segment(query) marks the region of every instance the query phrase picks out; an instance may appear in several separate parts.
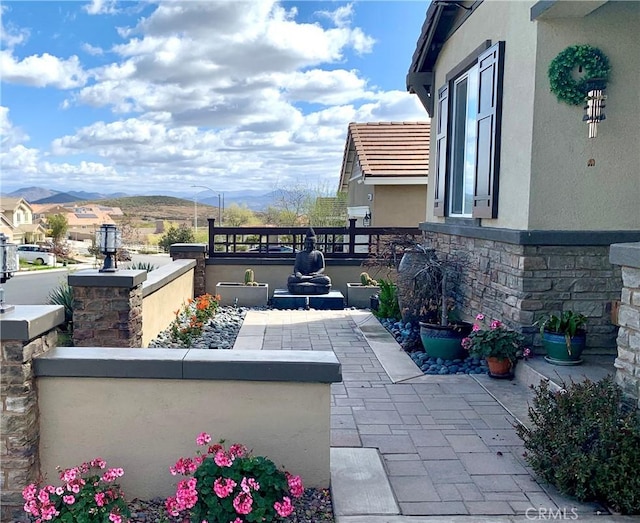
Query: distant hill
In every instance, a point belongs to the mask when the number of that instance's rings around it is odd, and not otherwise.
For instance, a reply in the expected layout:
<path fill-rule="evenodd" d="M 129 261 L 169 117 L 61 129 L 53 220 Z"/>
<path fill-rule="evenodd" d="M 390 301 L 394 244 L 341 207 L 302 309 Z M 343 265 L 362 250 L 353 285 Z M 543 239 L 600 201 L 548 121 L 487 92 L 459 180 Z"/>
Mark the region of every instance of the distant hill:
<path fill-rule="evenodd" d="M 102 199 L 95 201 L 82 201 L 83 205 L 92 203 L 110 207 L 119 207 L 126 217 L 136 220 L 147 221 L 163 220 L 176 221 L 193 221 L 195 213 L 194 201 L 173 197 L 156 195 L 158 196 L 131 196 L 127 197 Z M 217 217 L 217 208 L 198 202 L 197 206 L 198 212 L 198 223 L 205 224 L 207 217 Z"/>
<path fill-rule="evenodd" d="M 91 192 L 77 191 L 69 191 L 65 192 L 47 189 L 40 187 L 27 187 L 19 189 L 8 194 L 8 196 L 17 198 L 21 197 L 31 203 L 36 203 L 40 204 L 49 203 L 67 203 L 85 200 L 96 200 L 108 198 L 115 198 L 129 195 L 121 192 L 108 194 Z"/>
<path fill-rule="evenodd" d="M 7 194 L 7 196 L 15 198 L 23 198 L 29 202 L 33 202 L 50 197 L 58 193 L 58 191 L 51 190 L 39 187 L 28 187 L 22 188 Z"/>
<path fill-rule="evenodd" d="M 71 194 L 62 192 L 57 193 L 52 195 L 35 201 L 30 201 L 30 203 L 38 204 L 59 203 L 67 203 L 79 201 L 83 199 L 78 197 Z"/>

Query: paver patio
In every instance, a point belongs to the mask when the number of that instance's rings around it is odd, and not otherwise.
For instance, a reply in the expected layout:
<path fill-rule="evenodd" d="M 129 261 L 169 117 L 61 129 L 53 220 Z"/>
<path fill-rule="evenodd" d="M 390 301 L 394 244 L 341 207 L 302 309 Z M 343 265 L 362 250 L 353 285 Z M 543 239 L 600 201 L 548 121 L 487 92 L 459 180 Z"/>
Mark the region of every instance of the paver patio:
<path fill-rule="evenodd" d="M 343 382 L 332 386 L 331 443 L 333 449 L 354 448 L 376 449 L 397 505 L 397 516 L 499 516 L 519 518 L 543 510 L 566 510 L 569 517 L 574 509 L 582 518 L 596 514 L 604 509 L 593 504 L 584 504 L 560 496 L 552 488 L 539 486 L 522 458 L 523 446 L 512 427 L 516 420 L 482 383 L 491 380 L 491 389 L 502 386 L 515 403 L 514 412 L 523 412 L 530 390 L 509 380 L 498 384 L 486 376 L 424 376 L 419 371 L 402 380 L 402 373 L 413 372 L 401 359 L 410 359 L 379 323 L 367 321 L 367 314 L 360 311 L 249 311 L 235 348 L 334 350 L 342 365 Z M 375 521 L 358 518 L 381 513 L 364 509 L 360 500 L 351 504 L 337 486 L 345 483 L 332 475 L 334 504 L 338 521 Z M 375 338 L 376 352 L 385 351 L 386 368 L 392 368 L 389 376 L 367 339 Z M 349 483 L 357 490 L 359 474 L 354 474 Z M 367 473 L 364 469 L 360 475 L 366 481 Z M 359 327 L 364 321 L 366 336 Z M 402 519 L 379 519 L 390 522 Z M 400 363 L 388 363 L 395 358 Z"/>

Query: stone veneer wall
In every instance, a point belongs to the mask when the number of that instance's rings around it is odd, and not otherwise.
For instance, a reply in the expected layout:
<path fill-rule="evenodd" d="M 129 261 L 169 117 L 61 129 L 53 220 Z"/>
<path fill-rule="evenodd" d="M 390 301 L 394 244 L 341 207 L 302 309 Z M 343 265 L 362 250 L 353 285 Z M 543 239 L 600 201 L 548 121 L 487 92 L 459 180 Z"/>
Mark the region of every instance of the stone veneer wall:
<path fill-rule="evenodd" d="M 625 394 L 637 403 L 640 410 L 640 243 L 634 244 L 616 244 L 611 246 L 610 258 L 612 262 L 622 266 L 622 276 L 623 286 L 621 294 L 621 301 L 618 318 L 620 327 L 617 339 L 618 351 L 618 356 L 615 362 L 617 383 L 621 386 Z"/>
<path fill-rule="evenodd" d="M 207 244 L 193 244 L 179 243 L 170 246 L 170 253 L 172 260 L 189 259 L 196 260 L 196 264 L 194 276 L 194 298 L 206 293 L 206 277 L 205 279 Z"/>
<path fill-rule="evenodd" d="M 548 314 L 570 309 L 588 316 L 587 335 L 587 350 L 595 353 L 612 352 L 615 347 L 616 327 L 611 322 L 611 301 L 619 299 L 621 283 L 620 269 L 609 262 L 609 245 L 583 246 L 525 245 L 439 232 L 426 232 L 426 244 L 441 254 L 461 254 L 467 256 L 468 268 L 463 276 L 461 312 L 466 319 L 471 319 L 481 312 L 527 334 L 528 342 L 536 346 L 540 345 L 538 328 L 531 324 Z"/>
<path fill-rule="evenodd" d="M 37 480 L 39 472 L 39 445 L 40 439 L 38 402 L 32 361 L 35 356 L 42 354 L 56 347 L 57 335 L 55 327 L 63 322 L 64 314 L 62 306 L 16 306 L 15 310 L 0 317 L 0 328 L 2 335 L 0 340 L 1 358 L 1 399 L 2 405 L 0 439 L 0 495 L 2 499 L 0 521 L 9 521 L 24 517 L 22 491 L 26 485 Z"/>

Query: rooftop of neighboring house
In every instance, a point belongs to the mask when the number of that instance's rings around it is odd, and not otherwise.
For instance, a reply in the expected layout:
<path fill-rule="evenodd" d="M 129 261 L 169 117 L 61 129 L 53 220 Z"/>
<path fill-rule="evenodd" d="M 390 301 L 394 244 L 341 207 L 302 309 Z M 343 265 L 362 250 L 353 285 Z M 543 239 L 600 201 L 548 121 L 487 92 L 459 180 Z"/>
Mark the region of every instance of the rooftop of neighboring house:
<path fill-rule="evenodd" d="M 25 205 L 30 206 L 30 205 L 27 201 L 22 198 L 17 198 L 5 197 L 3 196 L 0 200 L 0 212 L 11 211 L 15 210 L 21 203 L 27 204 Z"/>
<path fill-rule="evenodd" d="M 391 122 L 357 123 L 349 123 L 341 172 L 340 189 L 344 191 L 348 186 L 350 179 L 354 174 L 355 167 L 359 166 L 362 176 L 368 178 L 415 178 L 417 182 L 425 183 L 424 179 L 428 175 L 429 163 L 430 133 L 430 122 Z"/>

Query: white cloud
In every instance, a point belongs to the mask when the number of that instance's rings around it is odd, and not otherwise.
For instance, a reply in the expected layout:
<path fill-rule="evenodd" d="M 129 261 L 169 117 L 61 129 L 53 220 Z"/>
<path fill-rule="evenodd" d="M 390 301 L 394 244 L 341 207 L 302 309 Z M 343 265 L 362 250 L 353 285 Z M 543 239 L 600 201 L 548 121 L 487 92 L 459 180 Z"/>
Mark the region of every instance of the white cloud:
<path fill-rule="evenodd" d="M 13 125 L 9 118 L 9 107 L 0 106 L 0 143 L 3 148 L 17 145 L 29 140 L 29 136 L 21 129 Z"/>
<path fill-rule="evenodd" d="M 13 49 L 17 45 L 25 43 L 28 39 L 30 35 L 30 31 L 25 28 L 17 28 L 11 23 L 6 26 L 4 24 L 4 20 L 9 12 L 11 10 L 5 5 L 0 5 L 0 42 L 9 49 Z"/>
<path fill-rule="evenodd" d="M 104 50 L 100 47 L 91 45 L 92 44 L 87 43 L 83 43 L 81 46 L 82 50 L 89 54 L 93 56 L 99 56 L 104 54 Z"/>
<path fill-rule="evenodd" d="M 116 5 L 117 2 L 114 0 L 91 0 L 91 2 L 83 6 L 83 9 L 90 15 L 114 14 L 118 12 Z"/>
<path fill-rule="evenodd" d="M 51 86 L 63 89 L 70 89 L 84 85 L 87 78 L 86 72 L 82 69 L 78 57 L 74 55 L 64 61 L 47 53 L 40 55 L 32 55 L 18 61 L 9 50 L 1 50 L 0 55 L 0 70 L 2 70 L 2 81 L 5 82 L 40 87 Z"/>

